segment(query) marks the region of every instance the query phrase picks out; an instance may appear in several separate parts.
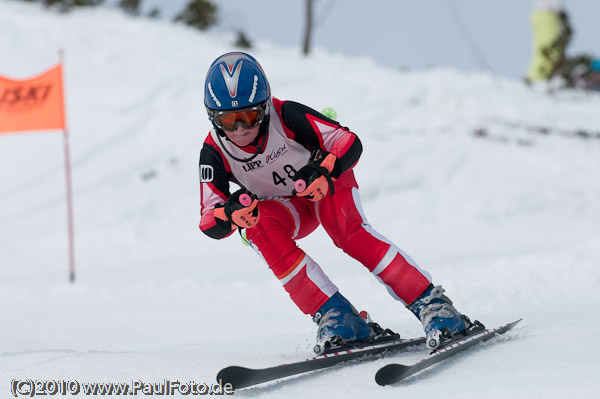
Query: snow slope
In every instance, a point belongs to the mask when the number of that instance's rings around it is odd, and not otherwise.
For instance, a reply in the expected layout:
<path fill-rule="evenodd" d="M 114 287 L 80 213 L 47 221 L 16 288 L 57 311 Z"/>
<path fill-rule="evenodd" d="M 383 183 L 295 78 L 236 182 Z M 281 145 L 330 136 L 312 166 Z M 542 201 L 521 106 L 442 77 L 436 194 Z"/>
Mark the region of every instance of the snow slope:
<path fill-rule="evenodd" d="M 214 242 L 199 231 L 198 152 L 210 126 L 203 107 L 202 80 L 212 60 L 230 49 L 232 38 L 203 33 L 162 22 L 130 18 L 110 10 L 86 10 L 67 15 L 50 14 L 33 5 L 0 1 L 0 75 L 26 79 L 57 63 L 59 47 L 65 49 L 65 76 L 73 170 L 77 274 L 76 284 L 68 283 L 62 136 L 58 133 L 0 134 L 0 398 L 9 397 L 12 378 L 119 382 L 176 380 L 212 383 L 218 370 L 232 363 L 256 368 L 308 358 L 316 326 L 298 311 L 267 267 L 236 237 Z M 382 67 L 372 61 L 317 51 L 310 58 L 300 58 L 298 49 L 277 47 L 262 41 L 253 52 L 265 69 L 276 97 L 305 103 L 317 109 L 334 106 L 342 123 L 360 135 L 365 151 L 356 169 L 365 211 L 374 227 L 404 249 L 444 287 L 460 310 L 492 327 L 521 317 L 525 320 L 504 339 L 484 350 L 475 350 L 450 361 L 452 368 L 438 368 L 394 387 L 377 387 L 372 378 L 385 359 L 235 392 L 238 397 L 426 397 L 444 392 L 450 397 L 529 398 L 593 397 L 600 388 L 598 381 L 600 346 L 597 340 L 600 270 L 600 140 L 536 134 L 498 122 L 515 120 L 570 129 L 600 130 L 600 96 L 569 92 L 550 96 L 511 80 L 441 68 L 408 73 Z M 362 266 L 336 249 L 321 229 L 300 243 L 358 308 L 368 309 L 376 320 L 408 337 L 423 334 L 419 322 L 390 297 Z M 483 126 L 499 139 L 476 138 L 471 130 Z M 397 361 L 418 360 L 423 353 L 399 355 Z"/>

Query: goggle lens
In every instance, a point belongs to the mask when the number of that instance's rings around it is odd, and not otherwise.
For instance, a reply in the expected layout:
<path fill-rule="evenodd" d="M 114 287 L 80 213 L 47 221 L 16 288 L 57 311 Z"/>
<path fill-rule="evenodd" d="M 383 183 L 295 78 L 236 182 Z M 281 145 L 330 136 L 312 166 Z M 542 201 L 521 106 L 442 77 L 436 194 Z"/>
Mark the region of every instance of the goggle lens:
<path fill-rule="evenodd" d="M 262 115 L 264 115 L 264 111 L 260 109 L 253 109 L 249 110 L 241 111 L 221 114 L 215 115 L 218 123 L 222 129 L 232 131 L 236 129 L 239 121 L 246 128 L 253 128 L 258 124 L 260 120 Z"/>

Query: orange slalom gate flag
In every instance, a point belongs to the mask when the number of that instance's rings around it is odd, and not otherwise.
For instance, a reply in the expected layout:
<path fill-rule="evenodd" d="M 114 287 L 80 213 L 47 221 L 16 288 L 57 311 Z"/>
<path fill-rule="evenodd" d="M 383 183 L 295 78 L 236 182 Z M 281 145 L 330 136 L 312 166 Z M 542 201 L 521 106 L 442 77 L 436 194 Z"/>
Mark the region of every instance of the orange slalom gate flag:
<path fill-rule="evenodd" d="M 62 64 L 59 64 L 51 69 L 33 78 L 22 80 L 15 80 L 0 76 L 0 134 L 10 132 L 18 132 L 34 130 L 43 130 L 66 129 L 64 104 L 63 83 Z"/>

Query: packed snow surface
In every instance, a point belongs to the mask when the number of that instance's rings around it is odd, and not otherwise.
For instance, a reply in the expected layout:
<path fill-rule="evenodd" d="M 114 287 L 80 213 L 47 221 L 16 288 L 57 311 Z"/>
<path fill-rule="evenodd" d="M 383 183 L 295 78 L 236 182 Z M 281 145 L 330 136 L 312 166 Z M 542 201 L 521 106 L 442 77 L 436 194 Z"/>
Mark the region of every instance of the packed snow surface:
<path fill-rule="evenodd" d="M 62 16 L 22 2 L 4 1 L 0 3 L 0 75 L 24 80 L 58 63 L 58 50 L 63 48 L 74 196 L 77 282 L 69 283 L 63 139 L 59 131 L 0 135 L 0 397 L 9 398 L 12 379 L 58 380 L 97 382 L 160 382 L 165 379 L 213 383 L 217 372 L 228 364 L 263 367 L 310 358 L 316 325 L 296 308 L 269 269 L 236 235 L 217 242 L 199 232 L 198 154 L 210 126 L 203 105 L 203 79 L 212 60 L 231 49 L 233 39 L 159 21 L 131 18 L 113 10 L 85 10 Z M 492 328 L 523 317 L 521 324 L 501 339 L 447 361 L 448 365 L 418 375 L 394 387 L 377 387 L 373 373 L 390 359 L 328 370 L 235 392 L 236 397 L 419 398 L 443 396 L 454 398 L 588 398 L 597 395 L 600 345 L 596 335 L 600 329 L 600 141 L 567 134 L 572 130 L 600 131 L 600 96 L 576 92 L 548 93 L 499 76 L 446 69 L 403 71 L 381 66 L 366 58 L 350 58 L 317 50 L 308 58 L 300 57 L 298 48 L 282 48 L 260 41 L 252 52 L 264 66 L 276 98 L 299 101 L 317 109 L 335 107 L 341 123 L 360 135 L 365 150 L 355 169 L 365 212 L 373 226 L 414 258 L 445 289 L 459 310 Z M 407 337 L 421 336 L 422 325 L 373 278 L 364 267 L 337 249 L 321 229 L 299 243 L 358 308 L 368 310 L 375 320 Z M 541 135 L 514 122 L 564 129 Z M 400 364 L 421 359 L 424 351 L 393 356 Z M 485 128 L 486 138 L 472 134 L 476 128 Z"/>

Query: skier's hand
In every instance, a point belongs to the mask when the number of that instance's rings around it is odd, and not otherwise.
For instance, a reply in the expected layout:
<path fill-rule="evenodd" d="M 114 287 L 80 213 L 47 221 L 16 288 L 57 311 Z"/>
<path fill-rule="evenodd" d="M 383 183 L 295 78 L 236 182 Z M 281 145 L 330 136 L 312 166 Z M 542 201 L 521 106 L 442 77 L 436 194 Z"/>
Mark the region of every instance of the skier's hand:
<path fill-rule="evenodd" d="M 299 196 L 305 197 L 312 201 L 317 201 L 323 199 L 327 194 L 329 188 L 331 188 L 331 194 L 334 195 L 334 190 L 333 181 L 336 180 L 329 175 L 333 169 L 337 159 L 335 155 L 328 153 L 324 157 L 317 161 L 313 161 L 299 170 L 292 179 L 295 183 L 295 187 L 293 193 Z"/>
<path fill-rule="evenodd" d="M 250 193 L 244 189 L 240 189 L 231 195 L 225 203 L 216 205 L 214 213 L 215 218 L 223 224 L 230 223 L 232 231 L 238 227 L 245 228 L 253 228 L 258 222 L 260 217 L 259 210 L 257 206 L 259 201 L 256 195 Z"/>

